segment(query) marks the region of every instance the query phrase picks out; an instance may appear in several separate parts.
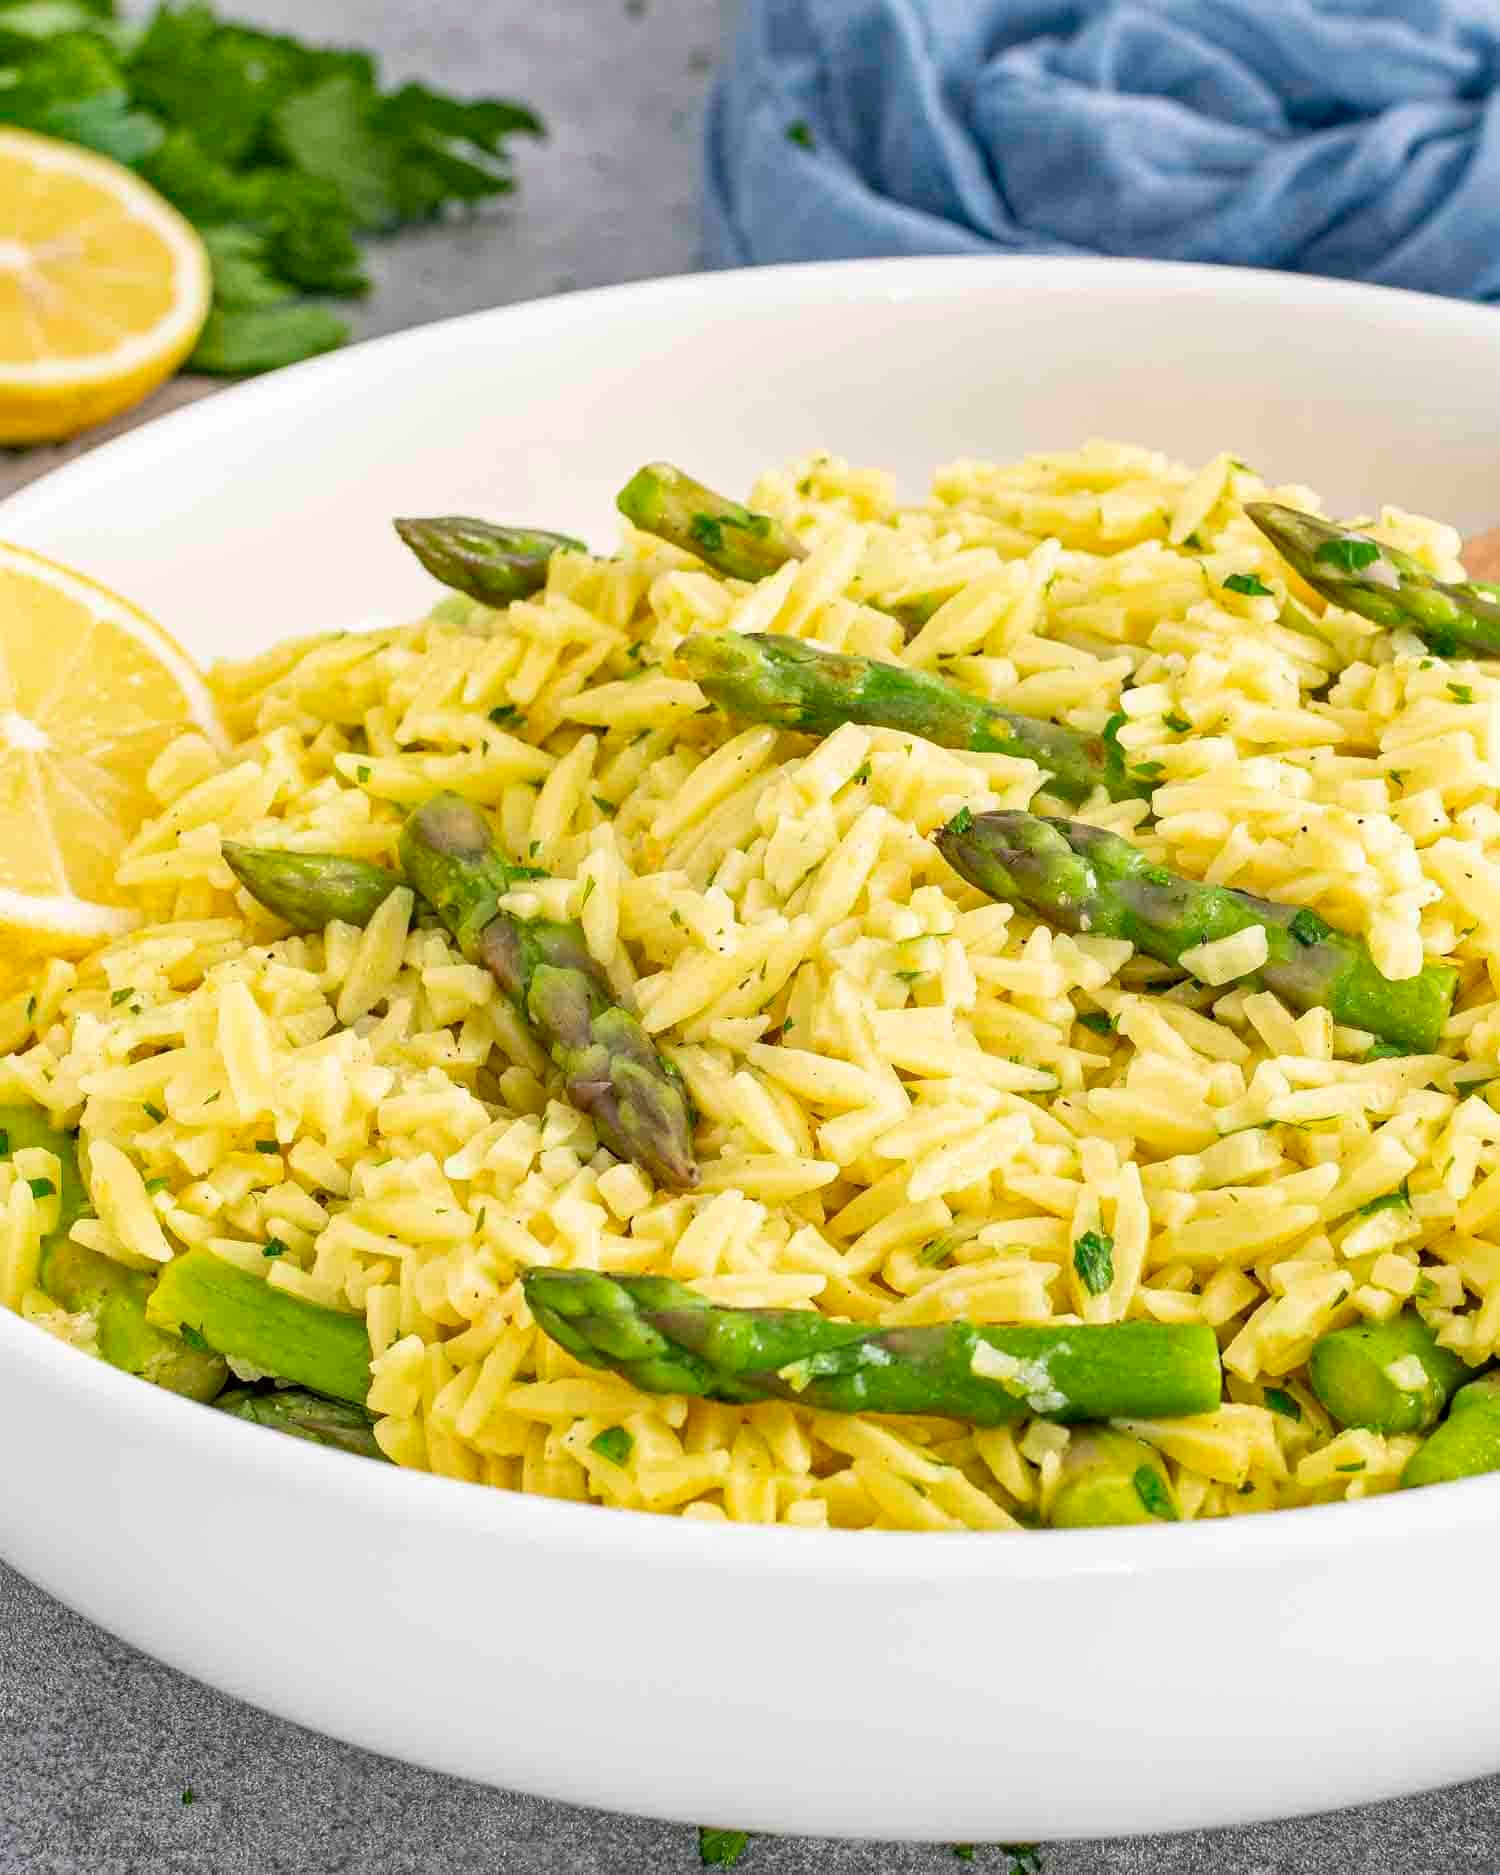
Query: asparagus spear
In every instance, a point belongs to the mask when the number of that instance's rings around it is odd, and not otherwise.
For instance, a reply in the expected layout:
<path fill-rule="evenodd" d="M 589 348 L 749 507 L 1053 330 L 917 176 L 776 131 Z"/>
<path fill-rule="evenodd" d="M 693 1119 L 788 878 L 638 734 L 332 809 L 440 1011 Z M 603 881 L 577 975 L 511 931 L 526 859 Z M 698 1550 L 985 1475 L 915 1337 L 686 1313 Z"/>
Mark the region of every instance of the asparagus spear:
<path fill-rule="evenodd" d="M 149 1273 L 132 1270 L 70 1239 L 71 1226 L 90 1208 L 77 1159 L 76 1136 L 51 1127 L 39 1109 L 17 1105 L 0 1107 L 0 1129 L 6 1155 L 27 1147 L 44 1147 L 59 1160 L 59 1221 L 43 1241 L 38 1278 L 40 1289 L 71 1314 L 87 1314 L 94 1321 L 97 1352 L 108 1363 L 179 1394 L 198 1400 L 211 1400 L 225 1384 L 228 1371 L 223 1361 L 148 1323 L 145 1312 L 154 1279 Z"/>
<path fill-rule="evenodd" d="M 617 495 L 617 506 L 635 526 L 693 554 L 724 576 L 755 582 L 779 570 L 786 562 L 807 557 L 807 548 L 772 516 L 758 513 L 717 493 L 668 463 L 646 464 Z M 926 622 L 947 595 L 929 595 L 891 605 L 878 605 L 912 634 Z"/>
<path fill-rule="evenodd" d="M 1309 1361 L 1309 1380 L 1316 1395 L 1331 1416 L 1343 1426 L 1367 1428 L 1383 1434 L 1422 1432 L 1436 1424 L 1449 1398 L 1470 1371 L 1460 1356 L 1441 1346 L 1416 1311 L 1408 1308 L 1386 1323 L 1365 1323 L 1327 1333 L 1315 1343 Z M 1409 1371 L 1390 1371 L 1396 1363 L 1415 1363 Z"/>
<path fill-rule="evenodd" d="M 617 1005 L 577 923 L 515 917 L 499 910 L 498 898 L 536 874 L 530 869 L 509 866 L 494 847 L 483 817 L 457 795 L 440 795 L 412 814 L 402 835 L 402 857 L 413 886 L 433 906 L 471 960 L 483 963 L 538 1034 L 564 1077 L 570 1101 L 589 1114 L 610 1150 L 643 1165 L 662 1183 L 687 1188 L 697 1183 L 688 1106 L 679 1084 L 633 1016 Z M 334 855 L 312 855 L 226 845 L 228 862 L 252 895 L 300 931 L 320 928 L 333 918 L 363 926 L 399 879 L 384 869 Z"/>
<path fill-rule="evenodd" d="M 220 1354 L 333 1399 L 363 1407 L 368 1389 L 370 1349 L 365 1321 L 361 1316 L 315 1305 L 204 1250 L 190 1250 L 163 1267 L 146 1309 L 149 1322 L 175 1330 Z"/>
<path fill-rule="evenodd" d="M 1175 1521 L 1178 1515 L 1164 1464 L 1155 1449 L 1134 1436 L 1105 1427 L 1083 1429 L 1072 1436 L 1063 1463 L 1063 1475 L 1050 1509 L 1049 1521 L 1053 1527 L 1065 1528 Z"/>
<path fill-rule="evenodd" d="M 1451 1402 L 1446 1419 L 1435 1429 L 1408 1461 L 1401 1479 L 1403 1486 L 1418 1486 L 1450 1481 L 1500 1469 L 1500 1374 L 1488 1374 L 1458 1389 Z"/>
<path fill-rule="evenodd" d="M 669 464 L 658 462 L 642 467 L 617 495 L 617 507 L 635 526 L 692 553 L 724 576 L 754 582 L 779 570 L 787 561 L 806 557 L 807 549 L 773 517 L 755 512 L 720 495 Z"/>
<path fill-rule="evenodd" d="M 214 1403 L 216 1408 L 251 1423 L 311 1442 L 382 1461 L 386 1458 L 373 1434 L 374 1419 L 364 1407 L 324 1398 L 300 1388 L 279 1388 L 267 1391 L 250 1388 L 237 1388 L 225 1393 Z"/>
<path fill-rule="evenodd" d="M 1477 582 L 1450 583 L 1439 580 L 1410 555 L 1361 533 L 1276 503 L 1250 503 L 1244 511 L 1306 583 L 1330 601 L 1389 629 L 1403 627 L 1417 634 L 1438 656 L 1500 655 L 1500 598 Z"/>
<path fill-rule="evenodd" d="M 469 516 L 445 516 L 428 518 L 398 518 L 393 523 L 398 534 L 432 576 L 445 585 L 497 608 L 535 593 L 545 585 L 551 555 L 559 550 L 586 551 L 585 544 L 571 537 L 547 531 L 503 526 Z"/>
<path fill-rule="evenodd" d="M 963 810 L 935 836 L 942 853 L 961 876 L 993 898 L 1014 904 L 1069 932 L 1123 938 L 1158 960 L 1174 965 L 1189 948 L 1256 925 L 1266 930 L 1269 960 L 1239 984 L 1268 987 L 1295 1008 L 1328 1007 L 1337 1021 L 1421 1054 L 1434 1051 L 1455 993 L 1457 972 L 1431 964 L 1409 979 L 1391 980 L 1381 975 L 1362 940 L 1337 931 L 1308 909 L 1297 909 L 1240 890 L 1193 881 L 1154 864 L 1120 836 L 1084 824 L 1011 811 L 977 815 Z"/>
<path fill-rule="evenodd" d="M 272 849 L 262 849 L 226 841 L 221 846 L 224 859 L 251 896 L 298 932 L 320 930 L 334 920 L 363 928 L 392 890 L 403 882 L 395 873 L 369 863 L 332 854 L 308 854 Z"/>
<path fill-rule="evenodd" d="M 847 721 L 907 731 L 946 747 L 1008 754 L 1032 759 L 1049 774 L 1049 790 L 1072 803 L 1082 802 L 1099 786 L 1113 799 L 1150 798 L 1152 783 L 1128 774 L 1116 744 L 1101 735 L 1090 735 L 1003 710 L 934 675 L 860 657 L 827 651 L 805 641 L 776 635 L 723 633 L 690 637 L 679 646 L 679 653 L 706 694 L 725 711 L 753 720 L 824 736 Z"/>
<path fill-rule="evenodd" d="M 1134 1322 L 1081 1325 L 978 1326 L 964 1322 L 874 1331 L 808 1311 L 716 1308 L 694 1291 L 666 1278 L 534 1267 L 522 1275 L 528 1303 L 541 1329 L 584 1364 L 619 1372 L 642 1390 L 739 1402 L 776 1398 L 827 1411 L 941 1415 L 988 1427 L 1034 1414 L 1061 1421 L 1122 1416 L 1180 1416 L 1212 1409 L 1220 1399 L 1220 1367 L 1214 1334 L 1207 1326 Z"/>
<path fill-rule="evenodd" d="M 692 1125 L 685 1095 L 636 1018 L 617 1004 L 578 924 L 544 919 L 523 920 L 499 909 L 498 901 L 519 877 L 497 852 L 484 817 L 458 794 L 440 794 L 410 815 L 401 837 L 401 859 L 413 886 L 436 911 L 467 957 L 484 964 L 541 1038 L 563 1076 L 570 1101 L 590 1116 L 610 1150 L 643 1166 L 662 1184 L 690 1189 L 699 1179 L 692 1147 Z"/>

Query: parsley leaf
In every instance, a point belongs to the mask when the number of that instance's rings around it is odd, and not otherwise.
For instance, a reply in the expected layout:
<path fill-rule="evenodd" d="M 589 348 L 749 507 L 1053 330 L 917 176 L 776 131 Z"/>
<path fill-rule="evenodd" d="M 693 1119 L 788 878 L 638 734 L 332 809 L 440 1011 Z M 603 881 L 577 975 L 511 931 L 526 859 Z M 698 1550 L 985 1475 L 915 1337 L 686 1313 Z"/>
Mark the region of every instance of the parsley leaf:
<path fill-rule="evenodd" d="M 1314 560 L 1344 573 L 1356 574 L 1381 558 L 1381 549 L 1376 542 L 1359 538 L 1344 537 L 1322 543 L 1315 551 Z"/>
<path fill-rule="evenodd" d="M 1178 1521 L 1178 1514 L 1161 1474 L 1151 1464 L 1141 1464 L 1133 1474 L 1132 1481 L 1137 1497 L 1150 1516 L 1163 1520 Z"/>
<path fill-rule="evenodd" d="M 383 92 L 374 59 L 361 51 L 319 47 L 221 19 L 208 4 L 160 5 L 143 31 L 117 27 L 108 0 L 34 0 L 0 8 L 0 122 L 81 143 L 137 170 L 204 233 L 214 273 L 214 307 L 190 362 L 194 368 L 225 374 L 269 369 L 337 346 L 350 335 L 344 319 L 304 294 L 360 294 L 368 289 L 359 238 L 511 191 L 509 138 L 544 133 L 538 117 L 520 104 L 501 99 L 459 100 L 414 84 Z"/>
<path fill-rule="evenodd" d="M 1080 1025 L 1099 1035 L 1109 1035 L 1115 1033 L 1117 1025 L 1115 1018 L 1101 1011 L 1091 1011 L 1079 1014 L 1076 1018 Z"/>
<path fill-rule="evenodd" d="M 34 1198 L 41 1199 L 56 1195 L 57 1187 L 53 1181 L 44 1177 L 36 1177 L 26 1180 Z"/>
<path fill-rule="evenodd" d="M 750 1836 L 745 1831 L 699 1827 L 699 1854 L 701 1864 L 706 1867 L 732 1868 L 741 1860 L 748 1846 Z"/>
<path fill-rule="evenodd" d="M 816 149 L 816 139 L 809 125 L 804 120 L 796 120 L 788 126 L 785 134 L 788 141 L 799 147 L 810 151 Z"/>
<path fill-rule="evenodd" d="M 590 1443 L 590 1449 L 614 1464 L 623 1466 L 628 1460 L 634 1448 L 634 1439 L 625 1427 L 617 1425 L 602 1430 Z"/>
<path fill-rule="evenodd" d="M 1309 946 L 1318 942 L 1328 934 L 1330 927 L 1315 913 L 1305 908 L 1296 913 L 1288 927 L 1295 940 L 1301 945 Z"/>
<path fill-rule="evenodd" d="M 969 832 L 974 823 L 974 816 L 971 810 L 966 806 L 959 809 L 947 825 L 946 831 L 953 834 L 963 834 Z"/>
<path fill-rule="evenodd" d="M 289 1254 L 289 1246 L 282 1240 L 274 1236 L 268 1239 L 262 1251 L 263 1258 L 273 1260 L 279 1259 Z"/>
<path fill-rule="evenodd" d="M 1378 1196 L 1359 1207 L 1357 1216 L 1370 1216 L 1389 1209 L 1410 1209 L 1409 1180 L 1403 1179 L 1400 1185 L 1393 1190 Z"/>
<path fill-rule="evenodd" d="M 1112 1255 L 1114 1244 L 1113 1238 L 1104 1233 L 1090 1230 L 1082 1234 L 1073 1244 L 1073 1266 L 1085 1288 L 1092 1295 L 1101 1294 L 1109 1288 L 1114 1278 L 1114 1269 Z"/>
<path fill-rule="evenodd" d="M 1256 575 L 1235 574 L 1227 577 L 1223 583 L 1225 589 L 1246 596 L 1274 596 L 1272 589 Z"/>
<path fill-rule="evenodd" d="M 1449 683 L 1446 688 L 1456 702 L 1467 705 L 1474 702 L 1474 694 L 1471 686 L 1457 683 Z"/>
<path fill-rule="evenodd" d="M 1188 733 L 1193 726 L 1189 720 L 1177 713 L 1173 712 L 1163 717 L 1164 726 L 1176 733 Z"/>
<path fill-rule="evenodd" d="M 1264 1404 L 1273 1412 L 1293 1420 L 1300 1420 L 1302 1415 L 1300 1406 L 1295 1397 L 1285 1390 L 1270 1386 L 1264 1392 Z"/>

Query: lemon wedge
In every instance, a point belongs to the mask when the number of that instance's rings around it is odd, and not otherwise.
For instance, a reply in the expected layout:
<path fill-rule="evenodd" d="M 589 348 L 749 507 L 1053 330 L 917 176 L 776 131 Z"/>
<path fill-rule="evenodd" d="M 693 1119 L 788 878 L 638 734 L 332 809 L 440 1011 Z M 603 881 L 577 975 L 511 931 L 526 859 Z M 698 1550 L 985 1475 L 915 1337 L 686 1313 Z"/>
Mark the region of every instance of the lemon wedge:
<path fill-rule="evenodd" d="M 53 138 L 8 128 L 0 131 L 0 445 L 61 439 L 130 407 L 162 382 L 190 352 L 208 314 L 211 289 L 208 255 L 192 227 L 142 180 L 109 159 Z"/>
<path fill-rule="evenodd" d="M 185 730 L 197 729 L 220 749 L 226 744 L 208 689 L 187 654 L 151 619 L 102 587 L 20 547 L 0 543 L 0 957 L 10 967 L 44 954 L 76 955 L 138 922 L 114 880 L 122 849 L 157 805 L 147 787 L 148 770 L 166 745 Z"/>

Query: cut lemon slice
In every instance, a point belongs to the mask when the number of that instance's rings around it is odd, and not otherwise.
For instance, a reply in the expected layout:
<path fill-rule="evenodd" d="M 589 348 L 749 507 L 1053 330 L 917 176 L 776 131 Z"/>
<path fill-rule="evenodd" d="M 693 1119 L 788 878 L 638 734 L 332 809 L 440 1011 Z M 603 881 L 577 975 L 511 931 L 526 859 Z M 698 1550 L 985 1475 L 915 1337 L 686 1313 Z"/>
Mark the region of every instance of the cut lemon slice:
<path fill-rule="evenodd" d="M 152 620 L 102 587 L 22 548 L 0 543 L 0 960 L 16 967 L 40 954 L 76 955 L 137 922 L 115 880 L 121 850 L 157 805 L 147 790 L 146 775 L 163 748 L 183 731 L 196 728 L 222 749 L 226 742 L 206 686 L 186 653 Z"/>
<path fill-rule="evenodd" d="M 210 308 L 210 273 L 207 253 L 191 226 L 143 181 L 108 158 L 51 138 L 16 130 L 0 130 L 0 444 L 60 439 L 127 409 L 174 371 L 192 348 Z"/>

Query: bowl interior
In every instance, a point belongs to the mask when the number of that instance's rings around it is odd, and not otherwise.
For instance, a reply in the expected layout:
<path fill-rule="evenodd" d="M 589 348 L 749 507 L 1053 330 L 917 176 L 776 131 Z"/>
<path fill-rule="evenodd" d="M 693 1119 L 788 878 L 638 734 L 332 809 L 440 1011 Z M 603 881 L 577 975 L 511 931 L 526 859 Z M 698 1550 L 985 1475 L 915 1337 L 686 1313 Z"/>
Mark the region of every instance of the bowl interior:
<path fill-rule="evenodd" d="M 393 514 L 467 512 L 581 533 L 603 548 L 616 536 L 611 495 L 640 461 L 665 456 L 736 492 L 761 468 L 815 448 L 892 468 L 913 495 L 942 460 L 1074 447 L 1095 436 L 1147 443 L 1194 462 L 1227 448 L 1275 479 L 1307 483 L 1349 513 L 1389 500 L 1475 528 L 1500 521 L 1492 417 L 1500 360 L 1494 311 L 1429 298 L 1280 275 L 1142 263 L 1021 259 L 847 263 L 698 277 L 574 296 L 419 329 L 247 385 L 108 445 L 0 507 L 0 533 L 75 564 L 144 605 L 200 655 L 242 655 L 288 633 L 409 616 L 434 590 L 389 529 Z"/>

